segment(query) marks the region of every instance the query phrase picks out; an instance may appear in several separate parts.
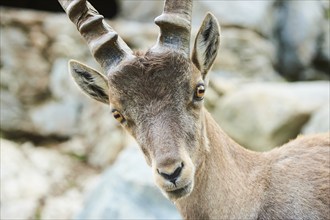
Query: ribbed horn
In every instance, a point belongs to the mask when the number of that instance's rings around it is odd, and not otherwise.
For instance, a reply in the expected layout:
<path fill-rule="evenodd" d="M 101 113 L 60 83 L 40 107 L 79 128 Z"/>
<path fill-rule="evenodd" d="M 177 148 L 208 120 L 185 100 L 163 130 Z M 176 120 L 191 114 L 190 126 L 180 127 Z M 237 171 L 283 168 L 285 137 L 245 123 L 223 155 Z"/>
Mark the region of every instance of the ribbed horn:
<path fill-rule="evenodd" d="M 94 7 L 86 0 L 58 0 L 61 5 L 69 17 L 71 21 L 75 24 L 78 30 L 87 42 L 90 50 L 92 54 L 96 60 L 104 69 L 107 72 L 113 67 L 117 66 L 123 59 L 133 56 L 133 52 L 127 45 L 109 25 L 104 21 L 104 17 L 98 13 Z"/>
<path fill-rule="evenodd" d="M 157 43 L 152 49 L 153 50 L 161 52 L 164 47 L 170 48 L 184 53 L 188 58 L 190 53 L 190 46 L 191 24 L 191 19 L 192 7 L 193 3 L 192 0 L 166 0 L 163 13 L 155 19 L 155 23 L 160 27 L 160 32 Z"/>

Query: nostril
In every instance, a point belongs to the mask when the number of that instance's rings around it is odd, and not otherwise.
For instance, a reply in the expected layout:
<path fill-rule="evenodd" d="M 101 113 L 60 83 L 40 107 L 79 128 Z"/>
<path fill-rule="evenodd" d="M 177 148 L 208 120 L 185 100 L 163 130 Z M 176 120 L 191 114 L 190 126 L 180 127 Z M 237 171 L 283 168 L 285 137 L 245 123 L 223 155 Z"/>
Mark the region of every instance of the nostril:
<path fill-rule="evenodd" d="M 182 168 L 181 166 L 177 168 L 173 173 L 173 175 L 172 173 L 169 177 L 169 179 L 175 179 L 180 175 Z"/>
<path fill-rule="evenodd" d="M 178 178 L 179 177 L 184 166 L 183 162 L 182 162 L 179 167 L 178 166 L 172 174 L 169 174 L 161 172 L 158 168 L 157 171 L 163 178 L 164 178 L 175 184 L 175 182 Z"/>

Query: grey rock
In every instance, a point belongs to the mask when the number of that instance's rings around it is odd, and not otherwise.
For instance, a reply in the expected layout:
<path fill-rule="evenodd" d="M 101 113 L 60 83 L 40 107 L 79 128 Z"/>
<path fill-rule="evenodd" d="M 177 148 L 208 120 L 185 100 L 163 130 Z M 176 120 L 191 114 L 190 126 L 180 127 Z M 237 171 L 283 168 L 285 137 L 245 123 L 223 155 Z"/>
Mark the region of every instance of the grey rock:
<path fill-rule="evenodd" d="M 34 217 L 34 214 L 39 205 L 39 200 L 49 192 L 50 188 L 50 182 L 44 174 L 40 173 L 26 157 L 17 144 L 0 138 L 1 152 L 1 174 L 0 178 L 1 182 L 1 219 L 29 219 Z"/>
<path fill-rule="evenodd" d="M 77 112 L 79 112 L 80 107 L 79 103 L 71 102 L 60 102 L 50 101 L 52 102 L 47 102 L 35 107 L 30 109 L 29 114 L 35 128 L 35 133 L 42 136 L 52 136 L 65 137 L 69 137 L 77 133 L 77 128 L 78 124 Z"/>
<path fill-rule="evenodd" d="M 39 202 L 36 198 L 26 198 L 22 199 L 19 199 L 11 201 L 1 201 L 1 205 L 0 214 L 1 219 L 34 219 L 35 213 L 38 208 Z"/>
<path fill-rule="evenodd" d="M 48 79 L 49 65 L 46 60 L 41 51 L 32 45 L 29 38 L 22 27 L 15 27 L 7 27 L 1 28 L 1 42 L 7 42 L 5 43 L 1 43 L 0 46 L 2 56 L 0 57 L 2 66 L 1 67 L 1 87 L 5 88 L 16 96 L 24 105 L 33 102 L 37 102 L 45 98 L 48 92 L 47 86 Z"/>
<path fill-rule="evenodd" d="M 148 22 L 153 21 L 153 19 L 157 16 L 161 14 L 163 7 L 163 2 L 161 1 L 151 1 L 145 0 L 137 1 L 125 0 L 121 0 L 117 2 L 120 4 L 120 8 L 121 8 L 119 16 L 124 19 L 143 22 Z M 134 10 L 131 9 L 134 8 Z"/>
<path fill-rule="evenodd" d="M 66 154 L 62 154 L 55 148 L 36 147 L 30 143 L 18 144 L 4 139 L 0 139 L 1 151 L 1 173 L 0 177 L 1 185 L 1 207 L 0 211 L 1 219 L 36 219 L 41 217 L 41 219 L 71 219 L 81 208 L 83 201 L 83 193 L 87 192 L 97 178 L 95 171 Z"/>
<path fill-rule="evenodd" d="M 84 41 L 65 14 L 54 14 L 21 10 L 1 10 L 1 42 L 7 42 L 0 44 L 1 50 L 1 94 L 0 98 L 1 106 L 1 130 L 12 137 L 22 136 L 27 137 L 41 137 L 45 139 L 49 137 L 61 137 L 70 138 L 77 135 L 84 150 L 75 146 L 71 153 L 77 153 L 80 157 L 87 158 L 88 162 L 94 166 L 103 167 L 114 161 L 118 152 L 122 149 L 125 138 L 112 121 L 108 106 L 102 106 L 84 95 L 75 84 L 68 70 L 68 57 L 78 59 L 95 68 L 96 63 L 91 56 L 88 48 Z"/>
<path fill-rule="evenodd" d="M 329 79 L 330 73 L 329 69 L 330 55 L 330 49 L 329 51 L 330 45 L 330 29 L 329 25 L 330 13 L 330 5 L 328 1 L 328 9 L 326 9 L 328 14 L 328 18 L 323 23 L 323 32 L 319 39 L 318 52 L 317 56 L 315 58 L 314 62 L 314 66 L 320 70 L 321 70 L 329 77 L 326 79 Z"/>
<path fill-rule="evenodd" d="M 68 190 L 64 193 L 60 195 L 52 197 L 47 198 L 43 207 L 40 214 L 40 219 L 72 219 L 74 216 L 81 208 L 83 200 L 83 196 L 81 192 L 79 192 L 77 188 L 73 188 Z"/>
<path fill-rule="evenodd" d="M 282 84 L 284 89 L 288 92 L 288 95 L 292 96 L 297 100 L 298 100 L 302 108 L 307 111 L 311 113 L 312 113 L 317 110 L 324 105 L 328 103 L 329 103 L 330 97 L 329 89 L 330 87 L 330 82 L 328 81 L 314 81 L 312 82 L 298 82 L 294 83 Z"/>
<path fill-rule="evenodd" d="M 252 29 L 259 30 L 267 25 L 268 13 L 274 1 L 246 1 L 240 0 L 238 1 L 194 1 L 193 14 L 193 25 L 199 25 L 207 12 L 210 11 L 217 17 L 221 19 L 221 23 L 225 25 L 234 25 Z M 144 0 L 140 1 L 124 0 L 119 1 L 121 8 L 120 16 L 125 19 L 146 22 L 151 22 L 156 17 L 162 13 L 163 9 L 163 1 L 150 1 Z M 263 21 L 263 25 L 258 25 Z M 135 10 L 131 11 L 133 7 Z"/>
<path fill-rule="evenodd" d="M 321 133 L 330 131 L 330 107 L 329 103 L 327 103 L 315 112 L 310 119 L 304 126 L 301 133 L 306 134 Z"/>
<path fill-rule="evenodd" d="M 222 25 L 227 26 L 233 25 L 249 29 L 254 30 L 260 33 L 268 33 L 271 27 L 272 23 L 271 17 L 269 15 L 272 9 L 274 1 L 249 1 L 240 0 L 236 1 L 197 1 L 194 8 L 194 18 L 198 18 L 199 22 L 200 22 L 208 11 L 212 12 L 219 20 Z M 260 25 L 261 22 L 264 25 Z"/>
<path fill-rule="evenodd" d="M 275 15 L 276 23 L 275 30 L 275 36 L 277 43 L 277 56 L 278 60 L 277 67 L 280 73 L 292 80 L 299 80 L 303 79 L 301 73 L 310 65 L 311 65 L 317 54 L 319 40 L 322 35 L 324 22 L 328 22 L 325 17 L 322 5 L 320 1 L 281 1 L 278 5 Z"/>
<path fill-rule="evenodd" d="M 221 45 L 220 50 L 213 67 L 213 71 L 219 74 L 225 72 L 232 77 L 250 79 L 261 81 L 283 81 L 283 80 L 274 69 L 273 65 L 276 61 L 276 50 L 273 44 L 253 31 L 246 29 L 228 28 L 222 30 L 221 39 Z"/>
<path fill-rule="evenodd" d="M 179 219 L 181 218 L 175 208 L 161 193 L 156 187 L 152 180 L 151 169 L 146 164 L 141 153 L 136 146 L 128 147 L 127 149 L 120 154 L 114 165 L 105 171 L 98 186 L 94 189 L 86 199 L 84 207 L 76 217 L 75 219 L 158 219 Z"/>
<path fill-rule="evenodd" d="M 1 130 L 7 132 L 7 133 L 16 132 L 33 132 L 35 129 L 33 125 L 33 123 L 29 118 L 26 113 L 26 108 L 18 99 L 15 95 L 6 90 L 1 89 L 0 92 L 0 103 L 1 109 L 0 118 Z"/>
<path fill-rule="evenodd" d="M 329 86 L 329 82 L 316 82 L 314 83 L 298 83 L 294 84 L 276 83 L 254 83 L 241 86 L 237 91 L 227 94 L 219 102 L 213 113 L 216 119 L 224 130 L 240 144 L 253 150 L 262 151 L 268 150 L 274 147 L 282 144 L 297 136 L 300 132 L 303 126 L 308 120 L 311 114 L 330 99 L 328 90 Z"/>
<path fill-rule="evenodd" d="M 266 40 L 273 39 L 276 45 L 277 56 L 275 61 L 277 69 L 282 75 L 291 80 L 329 79 L 328 66 L 329 59 L 327 55 L 329 50 L 328 44 L 329 34 L 329 21 L 326 14 L 328 13 L 329 3 L 325 1 L 277 1 L 273 0 L 265 1 L 249 1 L 239 0 L 237 1 L 195 1 L 193 9 L 193 17 L 192 21 L 194 33 L 207 12 L 211 12 L 218 18 L 223 31 L 230 27 L 239 27 L 243 30 L 249 30 L 258 34 Z M 140 1 L 123 0 L 118 2 L 121 4 L 121 12 L 120 16 L 124 19 L 149 23 L 156 17 L 162 13 L 163 5 L 163 1 L 148 1 L 144 0 Z M 261 72 L 266 70 L 259 68 L 260 63 L 269 62 L 262 56 L 256 56 L 252 57 L 243 53 L 237 53 L 247 59 L 251 58 L 254 60 L 248 68 L 258 70 Z M 315 69 L 323 68 L 322 72 L 314 71 L 312 75 L 304 72 L 311 65 L 315 65 Z M 227 42 L 223 45 L 236 45 Z M 226 37 L 224 31 L 221 36 Z M 240 50 L 245 51 L 243 45 Z M 131 8 L 135 8 L 133 13 Z M 255 46 L 260 43 L 255 42 Z M 245 36 L 243 34 L 236 36 Z M 267 73 L 271 71 L 266 69 Z M 316 59 L 317 63 L 313 63 Z M 268 76 L 265 72 L 264 76 Z"/>
<path fill-rule="evenodd" d="M 126 43 L 130 45 L 130 47 L 134 50 L 145 51 L 155 44 L 158 34 L 158 30 L 152 22 L 143 23 L 135 21 L 130 21 L 118 19 L 113 21 L 109 21 L 109 23 L 121 36 Z M 152 4 L 150 0 L 148 4 Z M 141 31 L 141 27 L 142 29 L 144 31 Z"/>

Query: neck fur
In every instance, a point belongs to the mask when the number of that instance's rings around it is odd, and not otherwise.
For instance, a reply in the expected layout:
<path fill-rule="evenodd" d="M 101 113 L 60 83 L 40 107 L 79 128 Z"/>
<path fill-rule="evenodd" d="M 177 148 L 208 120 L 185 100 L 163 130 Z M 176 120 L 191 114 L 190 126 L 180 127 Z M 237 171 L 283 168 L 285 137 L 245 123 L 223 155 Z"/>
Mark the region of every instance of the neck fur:
<path fill-rule="evenodd" d="M 216 219 L 220 216 L 224 218 L 227 216 L 232 218 L 237 209 L 242 214 L 242 207 L 245 207 L 254 209 L 251 205 L 258 209 L 258 204 L 252 204 L 252 201 L 244 201 L 244 197 L 247 198 L 249 192 L 258 193 L 261 189 L 253 184 L 258 178 L 261 171 L 256 168 L 259 163 L 262 163 L 259 153 L 248 151 L 235 142 L 224 133 L 209 113 L 205 109 L 204 119 L 206 134 L 208 141 L 208 146 L 202 146 L 205 150 L 204 159 L 200 166 L 196 168 L 194 191 L 188 196 L 179 200 L 175 204 L 185 219 Z M 245 203 L 251 204 L 247 206 Z M 256 199 L 258 196 L 254 196 Z"/>

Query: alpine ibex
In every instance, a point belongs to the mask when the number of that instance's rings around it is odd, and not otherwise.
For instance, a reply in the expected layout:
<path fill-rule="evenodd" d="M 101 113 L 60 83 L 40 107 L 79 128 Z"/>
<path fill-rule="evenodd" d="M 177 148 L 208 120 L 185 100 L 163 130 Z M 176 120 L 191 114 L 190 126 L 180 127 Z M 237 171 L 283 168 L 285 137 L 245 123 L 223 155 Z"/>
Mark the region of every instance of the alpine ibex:
<path fill-rule="evenodd" d="M 161 30 L 157 43 L 145 53 L 134 53 L 86 0 L 59 0 L 62 6 L 87 42 L 93 55 L 102 67 L 106 76 L 76 61 L 70 61 L 69 65 L 71 74 L 80 88 L 89 96 L 103 103 L 110 104 L 114 118 L 134 137 L 140 146 L 147 162 L 152 168 L 155 181 L 165 196 L 174 202 L 185 219 L 330 219 L 330 151 L 329 134 L 301 137 L 269 152 L 259 153 L 249 151 L 238 145 L 223 132 L 203 106 L 203 100 L 208 84 L 206 77 L 218 52 L 220 29 L 216 19 L 211 13 L 207 14 L 197 34 L 191 57 L 190 56 L 190 41 L 192 0 L 166 0 L 163 13 L 154 20 Z"/>

